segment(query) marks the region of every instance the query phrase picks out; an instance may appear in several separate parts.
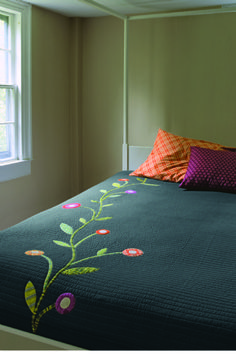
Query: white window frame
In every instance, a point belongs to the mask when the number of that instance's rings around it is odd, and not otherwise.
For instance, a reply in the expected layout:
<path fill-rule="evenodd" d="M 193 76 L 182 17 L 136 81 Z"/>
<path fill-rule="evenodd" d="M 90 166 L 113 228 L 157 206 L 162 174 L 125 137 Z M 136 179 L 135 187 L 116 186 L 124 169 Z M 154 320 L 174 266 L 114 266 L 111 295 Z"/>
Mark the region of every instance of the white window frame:
<path fill-rule="evenodd" d="M 18 37 L 16 42 L 21 48 L 21 54 L 20 81 L 20 85 L 16 88 L 17 94 L 16 104 L 17 108 L 16 110 L 17 118 L 17 140 L 16 138 L 17 159 L 13 160 L 9 160 L 0 164 L 0 182 L 2 182 L 29 175 L 31 172 L 32 148 L 32 138 L 31 115 L 31 37 L 31 5 L 18 0 L 0 0 L 0 10 L 9 13 L 16 15 L 16 36 Z"/>

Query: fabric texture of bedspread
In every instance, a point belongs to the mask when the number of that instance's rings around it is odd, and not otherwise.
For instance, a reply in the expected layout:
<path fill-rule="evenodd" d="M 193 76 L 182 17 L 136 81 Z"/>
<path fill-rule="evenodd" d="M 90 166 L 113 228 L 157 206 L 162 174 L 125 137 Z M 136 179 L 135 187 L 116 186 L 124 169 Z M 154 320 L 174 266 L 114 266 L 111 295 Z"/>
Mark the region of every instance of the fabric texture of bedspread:
<path fill-rule="evenodd" d="M 236 350 L 236 194 L 205 191 L 184 191 L 175 183 L 128 176 L 130 171 L 123 171 L 58 206 L 45 211 L 0 233 L 0 319 L 1 324 L 91 350 L 134 350 L 138 349 L 167 350 Z"/>

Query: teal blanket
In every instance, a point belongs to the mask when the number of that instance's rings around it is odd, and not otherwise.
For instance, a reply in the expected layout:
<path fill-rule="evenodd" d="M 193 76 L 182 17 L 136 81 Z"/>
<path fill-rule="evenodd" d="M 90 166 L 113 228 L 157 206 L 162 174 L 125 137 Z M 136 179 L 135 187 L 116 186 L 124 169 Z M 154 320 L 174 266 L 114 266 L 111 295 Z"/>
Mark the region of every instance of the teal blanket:
<path fill-rule="evenodd" d="M 67 201 L 28 219 L 0 233 L 0 302 L 1 324 L 91 350 L 197 350 L 236 349 L 236 196 L 228 193 L 200 191 L 186 191 L 178 188 L 178 184 L 128 176 L 129 172 L 123 171 Z"/>

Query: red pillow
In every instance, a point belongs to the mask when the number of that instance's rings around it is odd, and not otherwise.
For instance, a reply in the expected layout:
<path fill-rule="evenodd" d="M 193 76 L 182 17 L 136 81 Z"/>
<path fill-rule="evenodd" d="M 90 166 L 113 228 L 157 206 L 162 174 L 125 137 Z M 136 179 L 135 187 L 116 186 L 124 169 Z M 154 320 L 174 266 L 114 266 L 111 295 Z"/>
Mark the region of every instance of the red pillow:
<path fill-rule="evenodd" d="M 133 176 L 148 177 L 150 178 L 175 182 L 179 182 L 183 180 L 187 170 L 190 157 L 190 146 L 196 146 L 216 150 L 223 150 L 226 148 L 219 144 L 206 141 L 186 138 L 169 133 L 161 129 L 159 129 L 154 145 L 153 149 L 147 159 L 141 166 L 129 175 Z"/>

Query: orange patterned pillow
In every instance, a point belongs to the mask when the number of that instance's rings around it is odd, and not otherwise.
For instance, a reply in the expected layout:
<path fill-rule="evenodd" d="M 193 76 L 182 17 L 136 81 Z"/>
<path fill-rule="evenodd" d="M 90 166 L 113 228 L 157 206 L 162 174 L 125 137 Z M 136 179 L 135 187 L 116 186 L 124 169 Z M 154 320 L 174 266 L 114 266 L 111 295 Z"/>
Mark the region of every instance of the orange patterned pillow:
<path fill-rule="evenodd" d="M 186 138 L 169 133 L 161 129 L 159 129 L 154 145 L 153 149 L 147 159 L 141 166 L 129 175 L 134 176 L 141 176 L 161 180 L 176 182 L 182 181 L 187 170 L 191 151 L 190 146 L 196 146 L 216 150 L 223 150 L 225 147 L 219 144 L 206 141 Z"/>

